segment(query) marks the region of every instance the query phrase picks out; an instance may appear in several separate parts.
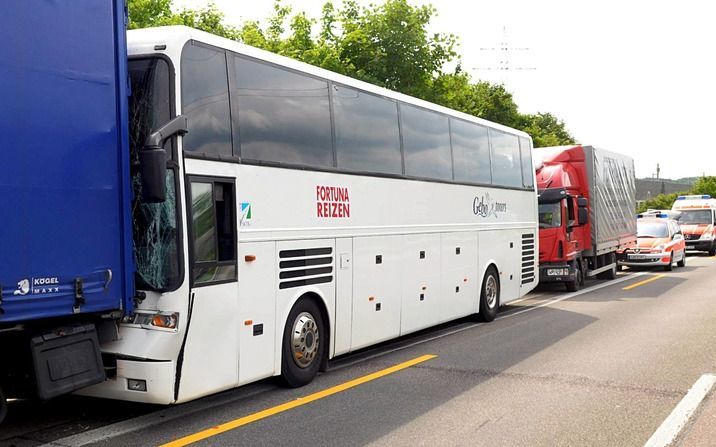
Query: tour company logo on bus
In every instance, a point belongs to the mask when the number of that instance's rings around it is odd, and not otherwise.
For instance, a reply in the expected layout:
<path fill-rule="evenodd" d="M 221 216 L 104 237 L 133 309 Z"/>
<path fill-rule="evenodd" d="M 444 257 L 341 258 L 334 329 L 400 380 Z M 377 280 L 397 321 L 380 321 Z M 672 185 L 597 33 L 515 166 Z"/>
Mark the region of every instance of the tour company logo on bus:
<path fill-rule="evenodd" d="M 350 201 L 348 187 L 343 187 L 316 185 L 316 215 L 320 218 L 350 218 Z"/>
<path fill-rule="evenodd" d="M 493 216 L 498 219 L 500 213 L 507 213 L 507 206 L 506 202 L 498 202 L 491 198 L 490 194 L 487 193 L 481 196 L 476 196 L 473 201 L 473 213 L 478 216 L 485 218 Z"/>

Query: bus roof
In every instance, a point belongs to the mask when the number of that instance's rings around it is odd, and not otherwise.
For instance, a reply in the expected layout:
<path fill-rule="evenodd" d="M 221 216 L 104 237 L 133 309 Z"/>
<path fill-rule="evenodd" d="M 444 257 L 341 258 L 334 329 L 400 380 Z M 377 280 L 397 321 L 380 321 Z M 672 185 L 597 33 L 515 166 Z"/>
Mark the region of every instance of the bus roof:
<path fill-rule="evenodd" d="M 423 100 L 362 81 L 280 55 L 185 26 L 167 26 L 134 30 L 129 30 L 128 35 L 128 51 L 130 57 L 134 56 L 154 54 L 164 54 L 175 60 L 180 60 L 182 50 L 187 42 L 194 40 L 220 48 L 292 69 L 351 87 L 417 106 L 440 112 L 450 116 L 479 124 L 519 136 L 532 139 L 527 133 L 496 123 Z M 181 77 L 178 71 L 175 76 Z"/>

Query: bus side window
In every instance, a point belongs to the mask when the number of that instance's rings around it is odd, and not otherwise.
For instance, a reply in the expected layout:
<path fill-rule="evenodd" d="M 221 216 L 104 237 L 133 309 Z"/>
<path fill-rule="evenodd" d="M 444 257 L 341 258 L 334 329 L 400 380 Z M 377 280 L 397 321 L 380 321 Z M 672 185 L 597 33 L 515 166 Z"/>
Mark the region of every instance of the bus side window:
<path fill-rule="evenodd" d="M 182 53 L 182 76 L 181 80 L 182 102 L 182 114 L 188 118 L 191 130 L 183 139 L 183 148 L 185 152 L 203 156 L 218 157 L 232 157 L 232 146 L 231 123 L 229 105 L 229 93 L 225 52 L 194 44 L 187 44 Z"/>
<path fill-rule="evenodd" d="M 223 282 L 236 281 L 237 272 L 236 259 L 236 223 L 234 183 L 210 179 L 200 178 L 191 180 L 191 215 L 193 252 L 192 259 L 192 277 L 195 285 L 203 285 Z"/>

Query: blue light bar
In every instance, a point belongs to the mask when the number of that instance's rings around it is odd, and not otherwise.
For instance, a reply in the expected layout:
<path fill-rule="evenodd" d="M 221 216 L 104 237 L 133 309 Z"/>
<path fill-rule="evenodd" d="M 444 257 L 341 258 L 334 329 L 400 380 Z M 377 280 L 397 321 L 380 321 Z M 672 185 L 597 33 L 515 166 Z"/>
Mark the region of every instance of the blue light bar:
<path fill-rule="evenodd" d="M 704 199 L 711 199 L 711 196 L 707 194 L 705 194 L 701 196 L 703 200 Z"/>
<path fill-rule="evenodd" d="M 687 198 L 684 196 L 678 196 L 676 200 L 684 200 Z"/>

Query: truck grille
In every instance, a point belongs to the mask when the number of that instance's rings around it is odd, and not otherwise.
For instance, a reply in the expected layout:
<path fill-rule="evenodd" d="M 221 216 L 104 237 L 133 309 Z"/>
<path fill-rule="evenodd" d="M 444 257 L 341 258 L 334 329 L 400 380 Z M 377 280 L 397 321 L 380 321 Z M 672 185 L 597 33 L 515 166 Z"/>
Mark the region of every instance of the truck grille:
<path fill-rule="evenodd" d="M 535 281 L 534 261 L 535 259 L 535 237 L 533 233 L 522 234 L 522 246 L 521 269 L 521 284 L 527 284 Z"/>
<path fill-rule="evenodd" d="M 333 249 L 330 247 L 319 248 L 283 250 L 279 252 L 279 289 L 283 289 L 325 283 L 330 283 L 333 279 L 332 275 L 333 271 Z"/>

